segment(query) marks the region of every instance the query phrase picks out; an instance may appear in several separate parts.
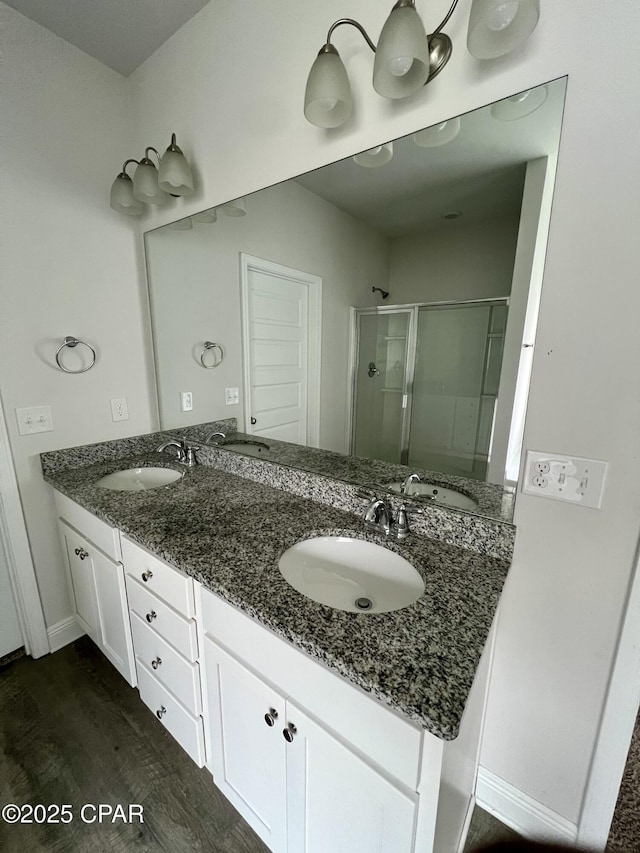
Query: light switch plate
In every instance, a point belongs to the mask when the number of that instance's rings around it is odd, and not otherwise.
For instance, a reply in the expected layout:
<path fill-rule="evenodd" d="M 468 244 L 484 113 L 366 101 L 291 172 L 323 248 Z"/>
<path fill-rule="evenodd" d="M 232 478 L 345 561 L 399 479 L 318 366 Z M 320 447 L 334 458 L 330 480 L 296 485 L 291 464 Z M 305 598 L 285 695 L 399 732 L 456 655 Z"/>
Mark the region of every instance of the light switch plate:
<path fill-rule="evenodd" d="M 225 388 L 225 405 L 235 405 L 239 404 L 239 388 Z"/>
<path fill-rule="evenodd" d="M 603 461 L 535 451 L 527 451 L 522 491 L 529 494 L 574 503 L 593 508 L 600 508 L 602 499 L 608 463 Z"/>
<path fill-rule="evenodd" d="M 35 407 L 19 408 L 15 409 L 19 433 L 23 435 L 33 434 L 55 430 L 50 406 L 39 406 Z"/>

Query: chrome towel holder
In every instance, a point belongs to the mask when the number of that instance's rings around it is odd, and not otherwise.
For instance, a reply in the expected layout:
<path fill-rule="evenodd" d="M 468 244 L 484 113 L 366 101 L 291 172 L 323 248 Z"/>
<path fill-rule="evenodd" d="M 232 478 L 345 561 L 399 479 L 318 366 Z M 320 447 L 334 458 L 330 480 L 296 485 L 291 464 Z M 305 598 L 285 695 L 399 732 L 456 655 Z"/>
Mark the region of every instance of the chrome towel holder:
<path fill-rule="evenodd" d="M 203 350 L 200 356 L 200 362 L 205 369 L 213 369 L 220 365 L 224 359 L 224 352 L 223 348 L 220 344 L 209 341 L 205 341 Z M 206 364 L 205 357 L 210 350 L 219 350 L 219 355 L 218 357 L 214 351 L 213 355 L 214 361 L 210 364 Z"/>
<path fill-rule="evenodd" d="M 89 370 L 95 365 L 96 359 L 96 351 L 91 345 L 73 336 L 66 336 L 63 342 L 56 352 L 55 357 L 56 362 L 59 368 L 66 373 L 75 374 L 83 373 Z M 92 360 L 87 366 L 77 370 L 72 370 L 64 366 L 60 359 L 60 354 L 64 348 L 74 348 L 78 345 L 81 345 L 89 349 L 92 356 Z"/>

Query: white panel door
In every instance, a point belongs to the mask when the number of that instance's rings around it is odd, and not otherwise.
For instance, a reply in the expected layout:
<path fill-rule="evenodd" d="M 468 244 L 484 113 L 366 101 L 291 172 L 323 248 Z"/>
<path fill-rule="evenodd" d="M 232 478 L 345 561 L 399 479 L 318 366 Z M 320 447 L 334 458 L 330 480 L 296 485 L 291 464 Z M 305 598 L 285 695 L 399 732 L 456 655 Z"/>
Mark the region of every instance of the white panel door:
<path fill-rule="evenodd" d="M 211 744 L 211 766 L 215 783 L 255 831 L 274 853 L 283 853 L 287 850 L 286 837 L 286 803 L 285 742 L 282 735 L 285 701 L 283 697 L 207 637 L 205 641 L 206 677 L 210 714 L 206 724 L 210 726 Z"/>
<path fill-rule="evenodd" d="M 73 606 L 76 619 L 83 630 L 98 643 L 100 634 L 98 616 L 93 560 L 89 551 L 89 545 L 82 537 L 60 520 L 59 525 L 64 552 L 67 554 Z"/>
<path fill-rule="evenodd" d="M 92 547 L 90 550 L 93 566 L 100 630 L 99 637 L 102 650 L 119 672 L 132 687 L 136 685 L 135 667 L 123 568 L 122 564 L 113 562 Z"/>
<path fill-rule="evenodd" d="M 409 853 L 413 850 L 418 796 L 393 783 L 288 700 L 287 705 L 287 722 L 296 726 L 296 732 L 291 743 L 286 744 L 287 768 L 287 825 L 289 853 Z"/>

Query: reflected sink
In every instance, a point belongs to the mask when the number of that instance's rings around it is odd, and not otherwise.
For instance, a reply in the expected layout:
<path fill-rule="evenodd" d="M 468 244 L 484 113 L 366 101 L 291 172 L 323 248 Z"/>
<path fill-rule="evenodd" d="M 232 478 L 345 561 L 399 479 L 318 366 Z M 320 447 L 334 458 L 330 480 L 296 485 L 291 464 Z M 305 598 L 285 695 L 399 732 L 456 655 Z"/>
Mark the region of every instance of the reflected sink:
<path fill-rule="evenodd" d="M 225 442 L 219 444 L 218 446 L 228 450 L 242 453 L 247 455 L 256 456 L 260 455 L 269 449 L 268 445 L 261 442 L 256 442 L 232 441 L 227 443 Z"/>
<path fill-rule="evenodd" d="M 404 494 L 408 497 L 423 497 L 433 499 L 433 502 L 462 509 L 473 511 L 477 510 L 478 506 L 477 502 L 466 495 L 455 489 L 442 486 L 426 482 L 413 482 L 408 487 Z M 402 494 L 402 482 L 385 483 L 385 488 L 394 493 L 398 494 Z"/>
<path fill-rule="evenodd" d="M 296 590 L 314 601 L 345 611 L 361 613 L 379 613 L 401 609 L 417 601 L 424 592 L 425 584 L 419 572 L 406 560 L 398 554 L 372 542 L 341 536 L 324 536 L 298 542 L 283 553 L 279 561 L 279 570 L 287 582 Z"/>
<path fill-rule="evenodd" d="M 140 491 L 158 488 L 174 482 L 182 478 L 183 473 L 170 468 L 158 467 L 139 467 L 114 472 L 101 478 L 96 484 L 100 488 L 122 491 Z"/>

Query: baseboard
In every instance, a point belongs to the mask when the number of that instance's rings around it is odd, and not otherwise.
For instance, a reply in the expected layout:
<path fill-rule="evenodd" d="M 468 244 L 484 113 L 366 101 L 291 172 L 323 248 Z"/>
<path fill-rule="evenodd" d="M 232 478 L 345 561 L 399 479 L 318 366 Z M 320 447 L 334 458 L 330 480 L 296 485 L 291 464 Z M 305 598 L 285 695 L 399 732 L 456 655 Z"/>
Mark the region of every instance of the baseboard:
<path fill-rule="evenodd" d="M 60 649 L 83 636 L 85 632 L 80 627 L 73 616 L 60 621 L 47 629 L 50 650 L 52 653 Z"/>
<path fill-rule="evenodd" d="M 578 830 L 577 825 L 548 808 L 484 768 L 479 767 L 476 789 L 476 801 L 478 806 L 493 815 L 504 824 L 528 839 L 560 843 L 565 842 L 575 843 Z"/>

